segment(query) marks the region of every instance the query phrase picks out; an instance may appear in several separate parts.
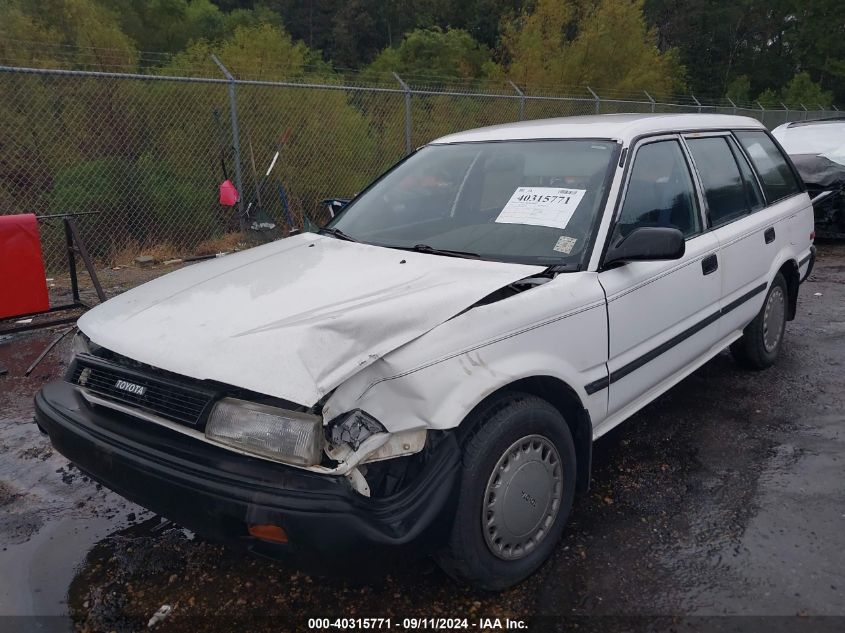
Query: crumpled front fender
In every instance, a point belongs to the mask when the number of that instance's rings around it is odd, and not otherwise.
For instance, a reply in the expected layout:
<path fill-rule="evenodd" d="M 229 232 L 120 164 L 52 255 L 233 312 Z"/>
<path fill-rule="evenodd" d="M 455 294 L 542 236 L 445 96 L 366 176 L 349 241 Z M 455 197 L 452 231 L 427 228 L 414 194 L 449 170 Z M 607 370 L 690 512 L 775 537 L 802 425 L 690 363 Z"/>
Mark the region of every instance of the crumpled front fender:
<path fill-rule="evenodd" d="M 606 417 L 607 395 L 605 390 L 589 395 L 583 386 L 606 376 L 607 323 L 603 293 L 593 273 L 582 273 L 548 283 L 498 302 L 474 308 L 450 320 L 377 361 L 340 386 L 325 403 L 322 413 L 327 421 L 349 410 L 359 408 L 373 416 L 391 432 L 418 428 L 447 429 L 456 427 L 475 406 L 490 394 L 520 379 L 538 376 L 549 376 L 565 382 L 579 397 L 595 423 Z"/>

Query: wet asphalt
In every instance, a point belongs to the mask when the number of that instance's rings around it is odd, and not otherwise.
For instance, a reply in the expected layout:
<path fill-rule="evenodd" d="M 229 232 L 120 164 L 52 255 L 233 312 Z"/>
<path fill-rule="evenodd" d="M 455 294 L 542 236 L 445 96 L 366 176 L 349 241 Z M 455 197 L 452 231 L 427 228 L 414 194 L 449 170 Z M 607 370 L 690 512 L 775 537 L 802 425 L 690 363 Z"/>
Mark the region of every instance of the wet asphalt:
<path fill-rule="evenodd" d="M 501 594 L 476 593 L 453 582 L 427 560 L 411 561 L 386 573 L 357 569 L 353 578 L 311 577 L 291 568 L 204 541 L 90 481 L 53 450 L 32 422 L 32 396 L 40 386 L 63 373 L 69 337 L 26 379 L 22 373 L 56 332 L 0 339 L 0 365 L 8 369 L 0 387 L 0 630 L 141 631 L 158 608 L 170 604 L 171 613 L 153 627 L 155 631 L 308 630 L 308 617 L 391 617 L 395 628 L 407 617 L 466 617 L 472 629 L 484 618 L 522 619 L 531 630 L 628 631 L 845 631 L 845 244 L 821 245 L 817 268 L 801 289 L 797 319 L 787 325 L 786 343 L 777 366 L 763 372 L 741 371 L 725 352 L 595 444 L 592 489 L 578 496 L 561 543 L 550 561 L 524 584 Z"/>

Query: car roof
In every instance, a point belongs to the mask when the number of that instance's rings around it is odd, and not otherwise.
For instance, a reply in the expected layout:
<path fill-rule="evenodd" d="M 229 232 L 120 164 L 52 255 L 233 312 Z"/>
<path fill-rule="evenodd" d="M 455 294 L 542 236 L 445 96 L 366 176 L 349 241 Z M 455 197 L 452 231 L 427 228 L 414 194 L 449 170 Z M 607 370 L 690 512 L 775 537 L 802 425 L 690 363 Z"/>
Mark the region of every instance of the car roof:
<path fill-rule="evenodd" d="M 824 118 L 788 122 L 778 127 L 780 128 L 787 129 L 792 129 L 810 126 L 830 124 L 845 124 L 845 116 L 832 116 Z"/>
<path fill-rule="evenodd" d="M 432 144 L 442 144 L 485 141 L 578 138 L 613 139 L 627 144 L 636 137 L 647 134 L 695 130 L 715 130 L 745 128 L 765 128 L 761 122 L 749 117 L 713 114 L 683 114 L 649 113 L 645 114 L 609 114 L 542 119 L 510 123 L 474 129 L 448 135 L 434 140 Z"/>
<path fill-rule="evenodd" d="M 830 117 L 830 118 L 788 123 L 779 126 L 772 131 L 773 136 L 779 141 L 786 152 L 793 156 L 805 154 L 810 155 L 820 155 L 845 165 L 845 117 Z"/>

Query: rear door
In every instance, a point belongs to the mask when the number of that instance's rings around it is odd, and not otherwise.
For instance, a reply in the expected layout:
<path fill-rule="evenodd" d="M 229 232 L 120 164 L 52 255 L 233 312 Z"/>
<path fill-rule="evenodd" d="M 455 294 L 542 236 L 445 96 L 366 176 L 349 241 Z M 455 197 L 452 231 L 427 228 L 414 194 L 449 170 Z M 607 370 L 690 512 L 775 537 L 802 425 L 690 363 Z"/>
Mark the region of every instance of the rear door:
<path fill-rule="evenodd" d="M 767 205 L 760 182 L 750 164 L 745 152 L 731 133 L 687 135 L 685 139 L 704 190 L 709 224 L 719 242 L 719 261 L 722 269 L 721 332 L 725 337 L 742 329 L 751 321 L 759 310 L 770 279 L 772 265 L 785 240 L 789 240 L 789 225 L 782 222 L 786 209 L 780 204 Z"/>
<path fill-rule="evenodd" d="M 765 130 L 734 131 L 735 136 L 755 170 L 768 206 L 766 212 L 779 226 L 775 228 L 778 246 L 791 247 L 800 253 L 809 248 L 810 234 L 813 230 L 812 215 L 812 206 L 805 192 L 804 185 L 784 154 Z"/>
<path fill-rule="evenodd" d="M 686 240 L 684 258 L 671 261 L 633 262 L 601 271 L 599 277 L 608 301 L 609 339 L 609 416 L 628 407 L 632 410 L 651 398 L 653 392 L 713 346 L 719 337 L 718 326 L 711 315 L 717 313 L 721 290 L 721 274 L 716 255 L 718 241 L 714 235 L 704 231 L 700 199 L 696 191 L 687 156 L 678 136 L 666 136 L 642 141 L 635 148 L 629 178 L 611 240 L 616 241 L 638 226 L 674 226 L 684 233 Z"/>

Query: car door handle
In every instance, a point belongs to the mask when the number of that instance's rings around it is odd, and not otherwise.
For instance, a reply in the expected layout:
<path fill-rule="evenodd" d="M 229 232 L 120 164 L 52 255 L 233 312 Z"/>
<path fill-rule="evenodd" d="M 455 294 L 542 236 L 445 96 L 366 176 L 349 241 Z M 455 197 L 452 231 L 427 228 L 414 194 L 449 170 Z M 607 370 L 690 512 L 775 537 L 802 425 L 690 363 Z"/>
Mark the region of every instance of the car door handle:
<path fill-rule="evenodd" d="M 764 231 L 764 235 L 765 243 L 768 244 L 774 241 L 776 236 L 774 227 L 770 227 Z"/>
<path fill-rule="evenodd" d="M 714 272 L 718 269 L 718 260 L 716 254 L 712 254 L 701 260 L 702 272 L 705 276 Z"/>

